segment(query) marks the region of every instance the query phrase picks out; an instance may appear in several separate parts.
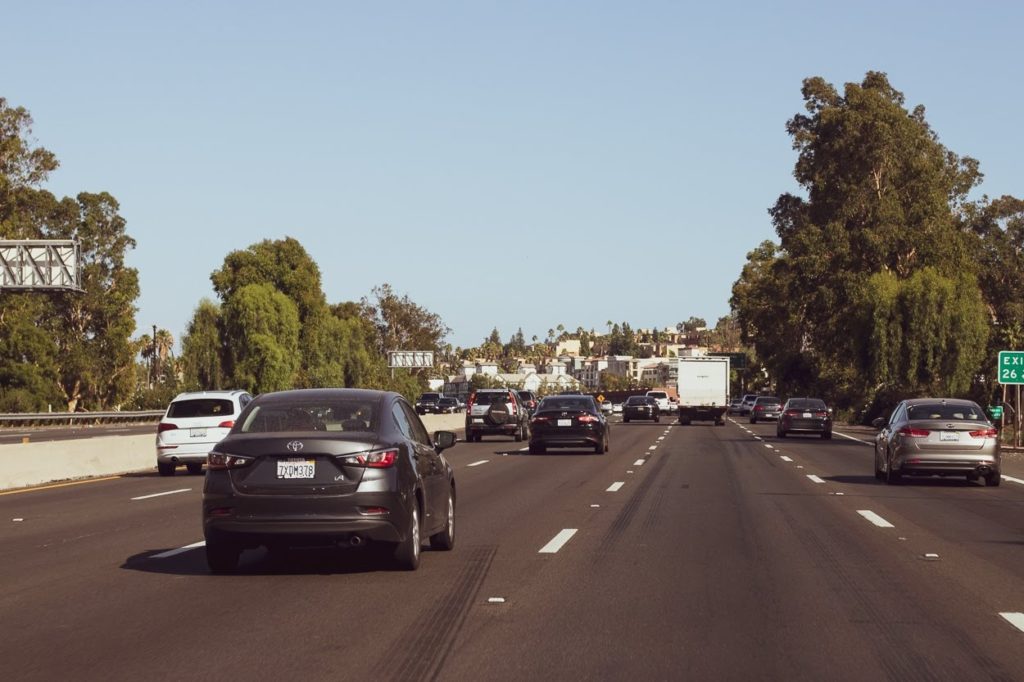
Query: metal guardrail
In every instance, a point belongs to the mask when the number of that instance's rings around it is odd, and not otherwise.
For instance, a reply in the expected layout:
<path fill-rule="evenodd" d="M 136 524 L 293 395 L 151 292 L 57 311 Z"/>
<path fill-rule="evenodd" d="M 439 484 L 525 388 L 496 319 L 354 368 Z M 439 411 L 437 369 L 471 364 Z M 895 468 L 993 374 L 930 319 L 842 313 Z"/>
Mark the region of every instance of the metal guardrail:
<path fill-rule="evenodd" d="M 77 422 L 82 424 L 91 423 L 130 422 L 144 422 L 158 420 L 165 414 L 165 410 L 152 410 L 148 411 L 127 411 L 58 413 L 54 412 L 40 413 L 14 413 L 0 414 L 0 427 L 4 426 L 15 425 L 23 426 L 28 425 L 63 424 L 73 425 Z"/>

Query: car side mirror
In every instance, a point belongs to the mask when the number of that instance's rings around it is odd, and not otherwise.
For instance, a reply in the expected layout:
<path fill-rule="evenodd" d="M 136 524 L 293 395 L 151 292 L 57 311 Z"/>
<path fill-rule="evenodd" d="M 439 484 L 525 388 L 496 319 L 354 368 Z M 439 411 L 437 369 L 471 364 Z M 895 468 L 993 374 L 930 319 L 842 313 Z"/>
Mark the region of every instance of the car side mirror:
<path fill-rule="evenodd" d="M 883 417 L 878 417 L 871 422 L 873 427 L 880 430 L 884 427 L 886 421 Z"/>
<path fill-rule="evenodd" d="M 455 432 L 439 430 L 434 433 L 433 441 L 435 449 L 439 452 L 454 446 L 457 441 Z"/>

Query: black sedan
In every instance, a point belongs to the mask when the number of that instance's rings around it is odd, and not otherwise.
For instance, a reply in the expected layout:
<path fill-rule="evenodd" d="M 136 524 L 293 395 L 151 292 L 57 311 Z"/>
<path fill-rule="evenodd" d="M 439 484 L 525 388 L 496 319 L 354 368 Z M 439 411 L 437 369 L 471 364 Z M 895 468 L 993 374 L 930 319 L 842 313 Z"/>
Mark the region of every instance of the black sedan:
<path fill-rule="evenodd" d="M 604 454 L 610 446 L 610 429 L 605 417 L 600 411 L 593 397 L 586 395 L 555 395 L 541 400 L 530 422 L 530 432 L 529 451 L 533 454 L 545 453 L 549 447 L 592 447 L 597 454 Z"/>
<path fill-rule="evenodd" d="M 816 398 L 789 398 L 783 407 L 777 422 L 776 435 L 781 438 L 794 433 L 806 433 L 817 434 L 824 439 L 832 439 L 832 413 L 823 400 Z"/>
<path fill-rule="evenodd" d="M 630 396 L 623 405 L 622 416 L 624 422 L 627 423 L 633 420 L 652 420 L 655 422 L 660 422 L 660 411 L 656 399 L 648 396 Z"/>
<path fill-rule="evenodd" d="M 206 556 L 211 572 L 233 572 L 243 549 L 264 546 L 273 551 L 293 546 L 356 546 L 374 542 L 385 547 L 399 567 L 410 570 L 418 568 L 422 539 L 429 537 L 432 548 L 450 550 L 454 545 L 455 483 L 452 468 L 441 453 L 457 441 L 454 432 L 437 430 L 431 438 L 412 406 L 398 393 L 352 389 L 308 389 L 262 394 L 248 404 L 225 439 L 209 453 L 203 497 L 203 520 Z"/>

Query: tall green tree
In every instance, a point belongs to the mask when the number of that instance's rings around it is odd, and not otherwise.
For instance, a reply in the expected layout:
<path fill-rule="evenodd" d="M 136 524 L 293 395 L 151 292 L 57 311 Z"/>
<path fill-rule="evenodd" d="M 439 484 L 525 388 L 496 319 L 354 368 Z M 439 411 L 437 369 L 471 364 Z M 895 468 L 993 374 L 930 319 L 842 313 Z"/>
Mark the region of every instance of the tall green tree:
<path fill-rule="evenodd" d="M 229 388 L 225 363 L 226 351 L 221 332 L 222 324 L 221 310 L 219 305 L 209 299 L 204 298 L 200 301 L 189 322 L 182 340 L 182 355 L 181 359 L 184 385 L 191 390 L 219 390 Z"/>
<path fill-rule="evenodd" d="M 300 367 L 298 351 L 300 326 L 298 308 L 292 300 L 269 283 L 247 284 L 236 290 L 223 306 L 224 324 L 227 337 L 233 341 L 229 346 L 234 381 L 238 387 L 257 393 L 293 388 Z"/>
<path fill-rule="evenodd" d="M 793 173 L 806 195 L 783 194 L 769 211 L 780 241 L 776 252 L 767 255 L 764 247 L 751 256 L 733 291 L 733 304 L 746 338 L 753 341 L 758 355 L 782 385 L 810 386 L 864 399 L 880 391 L 911 393 L 928 389 L 955 392 L 964 388 L 959 378 L 974 373 L 979 355 L 974 345 L 964 348 L 939 386 L 924 382 L 920 373 L 883 371 L 892 363 L 872 360 L 863 351 L 869 339 L 886 337 L 895 318 L 879 312 L 888 292 L 898 298 L 912 296 L 916 285 L 902 283 L 928 268 L 927 282 L 954 296 L 947 303 L 970 307 L 981 300 L 969 291 L 976 268 L 961 226 L 969 191 L 981 181 L 977 162 L 947 150 L 927 123 L 923 106 L 907 111 L 903 94 L 892 87 L 884 73 L 869 72 L 861 83 L 847 83 L 842 93 L 819 77 L 804 80 L 805 113 L 795 115 L 786 125 L 799 156 Z M 938 343 L 940 330 L 929 325 L 927 337 L 902 335 L 900 351 L 911 357 L 923 357 Z M 970 344 L 986 343 L 975 331 L 976 314 L 961 309 L 951 319 L 962 327 L 951 331 Z M 872 279 L 882 272 L 892 276 L 886 280 Z M 755 309 L 769 304 L 771 311 Z"/>

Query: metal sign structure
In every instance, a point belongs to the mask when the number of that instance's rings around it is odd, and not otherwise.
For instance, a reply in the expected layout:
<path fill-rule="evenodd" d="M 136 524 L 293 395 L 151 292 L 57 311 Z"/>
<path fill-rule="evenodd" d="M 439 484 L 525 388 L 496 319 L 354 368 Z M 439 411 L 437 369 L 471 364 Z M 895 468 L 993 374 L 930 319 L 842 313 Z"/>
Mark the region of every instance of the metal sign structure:
<path fill-rule="evenodd" d="M 0 291 L 32 291 L 61 290 L 82 291 L 81 282 L 80 244 L 73 240 L 0 240 Z"/>
<path fill-rule="evenodd" d="M 388 351 L 389 368 L 430 368 L 434 366 L 434 351 Z"/>

